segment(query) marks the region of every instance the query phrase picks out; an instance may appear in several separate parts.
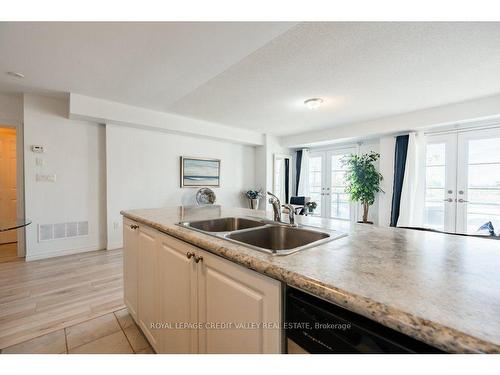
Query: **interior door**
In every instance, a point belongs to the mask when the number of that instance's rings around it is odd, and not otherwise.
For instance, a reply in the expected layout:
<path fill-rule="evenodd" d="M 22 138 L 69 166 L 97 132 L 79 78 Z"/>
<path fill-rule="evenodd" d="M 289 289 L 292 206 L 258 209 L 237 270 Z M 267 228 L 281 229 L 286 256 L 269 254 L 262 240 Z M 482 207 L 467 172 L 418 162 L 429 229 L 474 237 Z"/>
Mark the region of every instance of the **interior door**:
<path fill-rule="evenodd" d="M 484 224 L 491 221 L 497 231 L 500 227 L 500 129 L 487 129 L 463 132 L 458 135 L 457 194 L 456 200 L 457 210 L 457 232 L 462 233 L 474 234 Z"/>
<path fill-rule="evenodd" d="M 15 222 L 17 215 L 16 180 L 16 133 L 14 129 L 1 128 L 0 131 L 0 221 L 5 222 Z M 13 230 L 0 233 L 0 244 L 15 242 L 17 241 L 17 231 Z"/>
<path fill-rule="evenodd" d="M 428 136 L 426 144 L 425 188 L 424 227 L 449 232 L 455 232 L 456 228 L 456 171 L 457 133 L 449 134 Z"/>

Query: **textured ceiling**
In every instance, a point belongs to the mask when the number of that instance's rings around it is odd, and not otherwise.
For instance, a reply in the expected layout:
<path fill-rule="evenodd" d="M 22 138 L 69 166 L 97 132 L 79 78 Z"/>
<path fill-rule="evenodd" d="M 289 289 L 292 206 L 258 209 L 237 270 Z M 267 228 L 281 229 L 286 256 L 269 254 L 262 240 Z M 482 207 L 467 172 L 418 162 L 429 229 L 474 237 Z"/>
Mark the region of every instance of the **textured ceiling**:
<path fill-rule="evenodd" d="M 176 102 L 169 109 L 186 115 L 246 128 L 283 135 L 363 121 L 498 93 L 500 89 L 500 23 L 307 23 L 298 25 Z M 303 105 L 304 99 L 321 96 L 326 102 L 320 109 L 312 111 Z"/>
<path fill-rule="evenodd" d="M 0 91 L 23 91 L 49 93 L 62 93 L 73 92 L 163 111 L 169 111 L 169 105 L 239 61 L 294 25 L 290 23 L 213 22 L 209 23 L 194 22 L 128 23 L 52 23 L 21 23 L 0 23 Z M 5 75 L 7 71 L 22 72 L 27 77 L 21 80 Z"/>
<path fill-rule="evenodd" d="M 0 91 L 74 92 L 267 133 L 287 135 L 379 118 L 439 105 L 500 93 L 500 23 L 335 23 L 177 23 L 0 23 L 0 71 L 22 71 L 27 77 L 19 81 L 4 74 L 0 74 Z M 303 100 L 319 96 L 326 101 L 320 109 L 313 111 L 303 106 Z"/>

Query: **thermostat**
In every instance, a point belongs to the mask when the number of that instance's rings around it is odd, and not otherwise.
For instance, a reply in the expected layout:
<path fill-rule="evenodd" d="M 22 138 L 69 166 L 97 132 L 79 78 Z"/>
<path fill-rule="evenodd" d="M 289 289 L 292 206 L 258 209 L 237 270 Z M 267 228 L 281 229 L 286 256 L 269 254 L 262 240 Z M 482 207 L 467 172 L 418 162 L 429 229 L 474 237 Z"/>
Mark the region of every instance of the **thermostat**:
<path fill-rule="evenodd" d="M 31 148 L 32 152 L 37 153 L 44 153 L 44 151 L 45 151 L 43 146 L 39 145 L 32 145 Z"/>

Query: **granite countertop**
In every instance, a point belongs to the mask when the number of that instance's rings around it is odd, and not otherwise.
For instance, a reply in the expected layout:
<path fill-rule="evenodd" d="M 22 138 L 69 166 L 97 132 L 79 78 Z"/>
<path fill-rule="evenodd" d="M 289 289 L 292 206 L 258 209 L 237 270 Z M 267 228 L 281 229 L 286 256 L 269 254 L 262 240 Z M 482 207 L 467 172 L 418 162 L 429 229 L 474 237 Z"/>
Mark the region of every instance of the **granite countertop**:
<path fill-rule="evenodd" d="M 202 207 L 172 207 L 152 209 L 121 211 L 124 216 L 145 224 L 244 266 L 335 303 L 389 327 L 446 351 L 460 353 L 500 353 L 500 241 L 394 228 L 384 228 L 360 224 L 351 224 L 342 221 L 299 216 L 298 223 L 348 232 L 349 236 L 286 256 L 274 256 L 175 225 L 180 221 L 236 216 L 266 216 L 266 212 L 215 206 Z"/>

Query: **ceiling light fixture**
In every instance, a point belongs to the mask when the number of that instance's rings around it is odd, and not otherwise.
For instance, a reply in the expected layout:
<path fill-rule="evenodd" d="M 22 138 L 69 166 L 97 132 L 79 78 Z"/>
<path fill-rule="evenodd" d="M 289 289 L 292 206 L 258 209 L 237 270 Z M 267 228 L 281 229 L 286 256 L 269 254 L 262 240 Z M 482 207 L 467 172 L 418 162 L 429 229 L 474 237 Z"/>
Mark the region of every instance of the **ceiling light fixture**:
<path fill-rule="evenodd" d="M 7 72 L 7 74 L 13 77 L 20 78 L 25 78 L 25 75 L 19 72 Z"/>
<path fill-rule="evenodd" d="M 323 99 L 319 98 L 310 98 L 312 99 L 305 100 L 304 103 L 309 109 L 313 110 L 318 108 L 322 105 L 323 101 Z"/>

